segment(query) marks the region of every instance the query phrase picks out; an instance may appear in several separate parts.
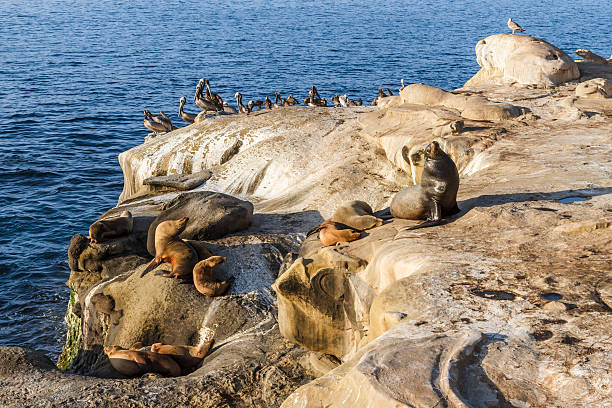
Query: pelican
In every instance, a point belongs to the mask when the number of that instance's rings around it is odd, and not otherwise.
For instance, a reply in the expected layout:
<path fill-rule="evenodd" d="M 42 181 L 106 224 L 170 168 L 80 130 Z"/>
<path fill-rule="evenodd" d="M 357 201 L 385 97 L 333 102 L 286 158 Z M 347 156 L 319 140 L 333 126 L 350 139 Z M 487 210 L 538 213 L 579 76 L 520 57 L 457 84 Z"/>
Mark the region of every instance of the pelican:
<path fill-rule="evenodd" d="M 280 95 L 281 94 L 277 91 L 275 91 L 275 102 L 273 103 L 273 107 L 276 108 L 281 107 L 282 105 L 282 101 Z"/>
<path fill-rule="evenodd" d="M 206 99 L 218 106 L 223 106 L 223 101 L 221 97 L 218 94 L 211 92 L 209 83 L 208 79 L 205 79 L 204 82 L 206 88 L 205 99 Z"/>
<path fill-rule="evenodd" d="M 287 101 L 291 106 L 299 104 L 299 101 L 293 97 L 294 96 L 290 93 L 287 99 Z"/>
<path fill-rule="evenodd" d="M 207 112 L 218 112 L 224 109 L 220 108 L 214 103 L 209 100 L 202 97 L 202 93 L 204 85 L 204 80 L 200 80 L 200 82 L 198 85 L 194 99 L 195 104 L 203 110 Z"/>
<path fill-rule="evenodd" d="M 336 93 L 336 95 L 331 97 L 331 100 L 333 104 L 337 107 L 341 105 L 340 100 L 338 95 Z"/>
<path fill-rule="evenodd" d="M 197 115 L 192 113 L 187 113 L 183 111 L 183 108 L 186 102 L 186 97 L 182 96 L 180 100 L 179 114 L 177 115 L 184 121 L 193 124 Z"/>
<path fill-rule="evenodd" d="M 249 107 L 247 106 L 245 107 L 242 103 L 242 95 L 240 92 L 236 92 L 235 96 L 238 109 L 239 114 L 240 113 L 249 114 L 250 112 Z"/>
<path fill-rule="evenodd" d="M 264 102 L 265 105 L 268 110 L 270 110 L 272 109 L 272 105 L 271 101 L 268 96 L 266 96 Z"/>
<path fill-rule="evenodd" d="M 164 133 L 168 131 L 168 130 L 165 126 L 158 122 L 153 120 L 152 118 L 152 114 L 147 110 L 143 110 L 144 114 L 144 122 L 143 122 L 145 127 L 155 133 Z"/>
<path fill-rule="evenodd" d="M 388 96 L 393 96 L 393 93 L 390 88 L 385 88 L 386 92 L 387 90 Z"/>
<path fill-rule="evenodd" d="M 405 87 L 404 83 L 404 79 L 402 77 L 401 82 L 401 86 L 400 91 L 404 89 Z"/>
<path fill-rule="evenodd" d="M 363 104 L 363 102 L 361 98 L 358 98 L 357 102 L 357 106 L 362 106 Z"/>
<path fill-rule="evenodd" d="M 513 18 L 509 18 L 507 22 L 507 26 L 512 30 L 512 34 L 514 34 L 515 31 L 524 32 L 526 31 L 518 24 L 511 19 Z"/>
<path fill-rule="evenodd" d="M 223 111 L 227 114 L 234 114 L 238 113 L 236 109 L 228 104 L 227 102 L 223 102 Z"/>

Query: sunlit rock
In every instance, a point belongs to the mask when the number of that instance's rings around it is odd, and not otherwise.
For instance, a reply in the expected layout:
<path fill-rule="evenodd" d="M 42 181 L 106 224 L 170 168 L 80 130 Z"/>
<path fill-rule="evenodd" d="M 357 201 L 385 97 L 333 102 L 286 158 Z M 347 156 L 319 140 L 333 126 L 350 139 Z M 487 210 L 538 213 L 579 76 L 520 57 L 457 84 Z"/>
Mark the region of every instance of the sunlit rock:
<path fill-rule="evenodd" d="M 566 53 L 541 39 L 524 35 L 496 34 L 479 41 L 476 46 L 476 53 L 477 61 L 481 68 L 464 86 L 515 84 L 524 86 L 529 85 L 543 87 L 551 87 L 578 78 L 580 73 L 577 65 Z"/>

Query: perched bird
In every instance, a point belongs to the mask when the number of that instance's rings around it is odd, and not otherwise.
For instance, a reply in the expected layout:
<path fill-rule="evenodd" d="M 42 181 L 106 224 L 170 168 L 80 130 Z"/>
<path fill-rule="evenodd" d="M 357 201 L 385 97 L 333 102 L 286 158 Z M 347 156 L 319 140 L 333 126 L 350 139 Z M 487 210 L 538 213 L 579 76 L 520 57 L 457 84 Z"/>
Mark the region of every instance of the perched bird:
<path fill-rule="evenodd" d="M 266 96 L 264 102 L 265 105 L 268 110 L 270 110 L 272 109 L 272 105 L 271 101 L 268 96 Z"/>
<path fill-rule="evenodd" d="M 148 110 L 144 110 L 144 126 L 148 129 L 155 133 L 164 133 L 168 131 L 168 129 L 162 124 L 154 120 L 153 121 L 152 115 Z"/>
<path fill-rule="evenodd" d="M 287 99 L 287 101 L 291 106 L 299 104 L 299 101 L 293 97 L 294 96 L 290 93 Z"/>
<path fill-rule="evenodd" d="M 223 111 L 227 114 L 234 114 L 238 113 L 236 109 L 228 104 L 227 102 L 223 102 Z"/>
<path fill-rule="evenodd" d="M 512 31 L 512 33 L 513 35 L 515 31 L 524 32 L 526 31 L 518 24 L 511 19 L 513 18 L 509 18 L 507 23 L 508 29 L 509 27 Z"/>
<path fill-rule="evenodd" d="M 183 111 L 183 108 L 186 102 L 186 97 L 183 96 L 180 100 L 179 114 L 178 116 L 184 121 L 190 123 L 194 123 L 197 114 L 189 113 Z"/>
<path fill-rule="evenodd" d="M 331 97 L 331 100 L 334 105 L 335 106 L 337 107 L 341 105 L 340 100 L 338 95 L 336 93 L 336 95 Z"/>
<path fill-rule="evenodd" d="M 243 96 L 240 92 L 236 92 L 235 96 L 238 109 L 238 112 L 242 114 L 247 114 L 247 116 L 250 112 L 251 104 L 248 105 L 250 106 L 244 106 L 242 102 L 242 98 Z"/>
<path fill-rule="evenodd" d="M 214 103 L 207 99 L 202 96 L 202 91 L 203 93 L 205 83 L 203 79 L 201 79 L 200 82 L 196 88 L 196 91 L 194 97 L 194 103 L 204 111 L 209 112 L 216 112 L 223 111 L 223 106 L 219 107 L 216 103 Z"/>

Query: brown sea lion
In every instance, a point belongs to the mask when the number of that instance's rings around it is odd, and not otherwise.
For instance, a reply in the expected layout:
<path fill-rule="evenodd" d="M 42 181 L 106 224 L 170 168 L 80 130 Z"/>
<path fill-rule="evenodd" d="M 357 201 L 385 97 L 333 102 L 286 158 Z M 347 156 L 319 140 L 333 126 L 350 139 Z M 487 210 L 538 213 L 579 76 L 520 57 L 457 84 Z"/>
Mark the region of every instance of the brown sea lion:
<path fill-rule="evenodd" d="M 425 148 L 425 162 L 420 185 L 411 186 L 398 192 L 393 199 L 390 206 L 390 211 L 393 217 L 414 220 L 426 218 L 426 222 L 406 229 L 414 229 L 432 226 L 440 224 L 442 218 L 455 214 L 460 211 L 457 205 L 456 198 L 459 185 L 459 176 L 455 163 L 440 147 L 437 141 L 433 141 Z"/>
<path fill-rule="evenodd" d="M 167 262 L 172 265 L 172 272 L 164 272 L 163 276 L 178 278 L 191 276 L 193 268 L 198 261 L 198 255 L 192 246 L 178 237 L 184 230 L 189 219 L 188 217 L 184 217 L 178 220 L 170 220 L 161 222 L 156 228 L 155 233 L 155 257 L 146 269 L 142 272 L 141 277 L 162 263 Z"/>
<path fill-rule="evenodd" d="M 339 206 L 329 220 L 344 224 L 356 230 L 364 230 L 382 225 L 383 220 L 372 215 L 373 213 L 372 208 L 364 201 L 355 200 L 343 203 L 340 207 Z"/>
<path fill-rule="evenodd" d="M 235 278 L 231 277 L 228 280 L 219 282 L 214 279 L 213 272 L 213 268 L 217 265 L 226 261 L 226 257 L 216 256 L 212 256 L 197 263 L 193 269 L 193 279 L 196 289 L 201 293 L 207 296 L 219 296 L 225 293 Z"/>
<path fill-rule="evenodd" d="M 348 225 L 330 220 L 326 220 L 318 226 L 310 230 L 307 235 L 311 235 L 316 232 L 318 232 L 318 236 L 321 243 L 326 246 L 334 245 L 341 242 L 350 242 L 359 239 L 361 234 L 359 231 L 356 231 Z"/>
<path fill-rule="evenodd" d="M 98 243 L 109 239 L 131 234 L 133 227 L 133 218 L 131 213 L 126 210 L 121 213 L 119 217 L 113 217 L 96 221 L 89 227 L 89 235 L 92 243 Z"/>
<path fill-rule="evenodd" d="M 113 346 L 104 348 L 105 353 L 108 357 L 113 368 L 120 373 L 127 376 L 136 376 L 151 372 L 173 377 L 181 376 L 181 369 L 178 363 L 168 356 L 146 351 L 126 350 L 118 346 Z"/>
<path fill-rule="evenodd" d="M 151 351 L 160 354 L 169 356 L 173 359 L 185 370 L 189 370 L 198 365 L 209 352 L 215 340 L 212 339 L 199 347 L 189 346 L 165 345 L 162 343 L 156 343 L 151 346 Z"/>

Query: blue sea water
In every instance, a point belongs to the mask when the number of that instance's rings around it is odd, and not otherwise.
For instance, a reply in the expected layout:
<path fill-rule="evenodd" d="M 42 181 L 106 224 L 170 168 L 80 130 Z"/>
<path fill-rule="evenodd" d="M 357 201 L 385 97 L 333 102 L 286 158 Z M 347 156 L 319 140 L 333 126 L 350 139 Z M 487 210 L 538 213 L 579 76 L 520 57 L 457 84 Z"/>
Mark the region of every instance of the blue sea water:
<path fill-rule="evenodd" d="M 65 283 L 69 276 L 66 251 L 72 234 L 87 233 L 87 228 L 104 211 L 115 205 L 124 181 L 116 156 L 122 151 L 141 143 L 147 132 L 142 125 L 142 108 L 170 113 L 176 125 L 183 125 L 176 116 L 181 95 L 191 100 L 198 78 L 209 77 L 213 90 L 229 101 L 239 89 L 247 100 L 272 94 L 276 90 L 304 98 L 313 83 L 324 97 L 343 92 L 370 102 L 379 87 L 399 88 L 400 77 L 409 82 L 423 82 L 447 88 L 458 88 L 478 70 L 474 54 L 475 42 L 488 35 L 507 31 L 506 20 L 510 15 L 532 35 L 544 38 L 572 55 L 576 48 L 587 48 L 606 57 L 612 52 L 612 2 L 579 0 L 539 1 L 372 1 L 175 1 L 1 0 L 0 5 L 0 344 L 39 348 L 56 358 L 66 336 L 63 317 L 69 293 Z M 196 106 L 187 104 L 186 111 L 197 112 Z"/>

